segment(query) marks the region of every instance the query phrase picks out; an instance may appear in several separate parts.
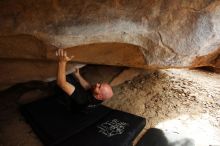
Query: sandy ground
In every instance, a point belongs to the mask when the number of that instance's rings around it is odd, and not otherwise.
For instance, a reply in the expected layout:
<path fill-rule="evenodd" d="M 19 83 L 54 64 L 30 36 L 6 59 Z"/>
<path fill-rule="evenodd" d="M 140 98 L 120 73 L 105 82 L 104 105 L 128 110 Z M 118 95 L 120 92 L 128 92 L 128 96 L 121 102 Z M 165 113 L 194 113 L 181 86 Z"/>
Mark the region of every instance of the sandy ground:
<path fill-rule="evenodd" d="M 134 142 L 135 143 L 148 128 L 156 127 L 161 129 L 166 133 L 167 137 L 171 137 L 170 144 L 173 145 L 182 145 L 188 141 L 197 146 L 220 145 L 220 75 L 212 73 L 204 72 L 193 70 L 161 70 L 153 73 L 151 72 L 142 74 L 134 79 L 114 88 L 115 94 L 111 100 L 105 102 L 104 104 L 113 108 L 128 112 L 145 117 L 147 121 L 146 127 Z M 11 101 L 16 98 L 8 96 L 0 98 L 0 146 L 40 146 L 42 145 L 29 126 L 25 122 L 23 118 L 18 111 L 16 104 Z M 171 135 L 175 133 L 175 137 Z"/>
<path fill-rule="evenodd" d="M 184 138 L 190 140 L 195 145 L 220 145 L 220 76 L 216 74 L 212 74 L 205 72 L 185 70 L 160 70 L 162 71 L 142 75 L 129 82 L 126 83 L 120 86 L 115 89 L 115 98 L 105 103 L 108 106 L 142 116 L 147 119 L 147 124 L 143 133 L 149 128 L 156 127 L 162 129 L 168 136 L 175 132 L 175 137 L 172 137 L 171 143 L 178 145 L 178 140 L 180 141 Z"/>

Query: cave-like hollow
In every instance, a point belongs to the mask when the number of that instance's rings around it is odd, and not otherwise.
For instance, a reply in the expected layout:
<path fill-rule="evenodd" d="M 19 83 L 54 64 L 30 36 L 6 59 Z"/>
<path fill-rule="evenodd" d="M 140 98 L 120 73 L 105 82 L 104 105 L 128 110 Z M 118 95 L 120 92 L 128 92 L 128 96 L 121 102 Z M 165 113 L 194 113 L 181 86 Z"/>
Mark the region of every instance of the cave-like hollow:
<path fill-rule="evenodd" d="M 72 1 L 66 0 L 0 0 L 0 146 L 11 146 L 20 145 L 24 146 L 61 145 L 67 146 L 71 145 L 82 146 L 118 146 L 125 145 L 142 146 L 140 140 L 147 145 L 154 146 L 158 145 L 165 146 L 208 146 L 220 145 L 220 32 L 220 0 L 214 0 L 132 0 L 76 0 Z M 71 113 L 62 101 L 42 97 L 53 97 L 47 89 L 62 90 L 56 85 L 58 62 L 55 52 L 59 49 L 64 49 L 69 57 L 74 56 L 67 64 L 65 74 L 70 74 L 74 71 L 73 67 L 80 67 L 80 74 L 93 85 L 97 83 L 107 83 L 111 85 L 114 92 L 113 97 L 102 102 L 101 106 L 121 111 L 129 114 L 115 118 L 92 128 L 96 123 L 91 123 L 83 128 L 79 127 L 87 120 L 79 120 L 77 126 L 67 121 L 71 119 L 66 112 Z M 129 124 L 119 118 L 131 119 L 129 115 L 141 116 L 147 125 L 137 124 L 133 121 Z M 64 109 L 65 113 L 61 114 L 46 126 L 44 124 L 57 115 L 53 112 L 60 109 Z M 36 108 L 35 114 L 26 110 L 26 116 L 21 109 L 32 105 Z M 82 110 L 78 112 L 86 116 L 91 112 Z M 134 127 L 140 130 L 135 134 L 134 129 L 129 129 L 133 122 Z M 103 112 L 99 112 L 91 117 L 100 118 Z M 50 100 L 58 104 L 60 108 L 54 108 L 53 104 L 50 104 Z M 27 117 L 32 117 L 36 123 L 30 124 Z M 75 129 L 82 130 L 72 134 L 67 132 Z M 48 127 L 52 127 L 45 136 L 40 134 L 45 132 Z M 20 97 L 26 98 L 25 102 L 21 103 Z M 95 103 L 86 107 L 96 107 Z M 106 138 L 102 143 L 101 135 Z M 70 96 L 62 95 L 66 100 Z M 108 119 L 112 115 L 106 112 Z M 34 119 L 34 115 L 40 116 Z M 40 129 L 34 128 L 40 125 Z M 126 138 L 122 138 L 124 133 Z M 40 102 L 44 103 L 37 106 Z M 65 123 L 58 124 L 61 121 Z M 94 138 L 90 137 L 100 135 Z M 141 138 L 144 134 L 146 137 Z"/>

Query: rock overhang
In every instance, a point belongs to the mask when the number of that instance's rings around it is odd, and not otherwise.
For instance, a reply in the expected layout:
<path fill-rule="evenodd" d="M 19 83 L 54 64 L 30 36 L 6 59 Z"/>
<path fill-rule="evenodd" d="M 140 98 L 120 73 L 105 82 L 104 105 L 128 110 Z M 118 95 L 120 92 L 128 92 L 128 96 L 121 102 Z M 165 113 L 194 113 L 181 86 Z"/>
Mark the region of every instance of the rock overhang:
<path fill-rule="evenodd" d="M 64 48 L 72 54 L 77 54 L 74 61 L 87 63 L 126 66 L 148 68 L 178 68 L 208 66 L 219 67 L 220 41 L 220 2 L 216 0 L 209 1 L 205 0 L 198 0 L 191 2 L 182 0 L 176 1 L 172 0 L 168 1 L 143 0 L 137 1 L 118 0 L 112 1 L 107 0 L 61 1 L 56 0 L 50 1 L 21 1 L 14 0 L 10 1 L 1 1 L 0 18 L 1 22 L 0 27 L 1 28 L 0 35 L 1 53 L 0 57 L 3 63 L 9 58 L 11 63 L 14 59 L 23 60 L 41 63 L 55 61 L 53 54 L 56 49 L 60 48 Z M 17 68 L 22 65 L 17 62 Z M 10 72 L 13 70 L 8 70 L 4 72 Z M 7 67 L 2 65 L 3 69 Z M 42 70 L 46 70 L 45 66 Z M 10 66 L 10 63 L 5 63 Z"/>

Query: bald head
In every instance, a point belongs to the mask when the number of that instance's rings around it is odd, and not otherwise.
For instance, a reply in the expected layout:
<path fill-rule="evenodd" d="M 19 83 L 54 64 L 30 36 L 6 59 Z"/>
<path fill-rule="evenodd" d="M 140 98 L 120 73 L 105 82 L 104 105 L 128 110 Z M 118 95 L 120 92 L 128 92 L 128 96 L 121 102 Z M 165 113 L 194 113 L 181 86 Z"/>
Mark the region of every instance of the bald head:
<path fill-rule="evenodd" d="M 101 92 L 103 100 L 110 99 L 113 95 L 112 87 L 108 84 L 107 83 L 103 83 L 102 85 Z"/>
<path fill-rule="evenodd" d="M 97 99 L 101 100 L 105 100 L 109 99 L 113 96 L 113 92 L 112 88 L 109 84 L 105 83 L 96 83 L 93 88 L 93 94 Z"/>

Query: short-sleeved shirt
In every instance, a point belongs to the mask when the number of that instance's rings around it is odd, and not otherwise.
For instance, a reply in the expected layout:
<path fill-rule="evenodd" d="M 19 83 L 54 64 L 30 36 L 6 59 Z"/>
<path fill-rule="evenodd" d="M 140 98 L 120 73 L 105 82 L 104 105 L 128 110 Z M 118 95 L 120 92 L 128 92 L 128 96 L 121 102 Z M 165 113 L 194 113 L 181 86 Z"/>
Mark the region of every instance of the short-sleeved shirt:
<path fill-rule="evenodd" d="M 75 111 L 88 110 L 96 107 L 102 103 L 102 100 L 97 100 L 92 94 L 91 90 L 85 90 L 81 85 L 76 79 L 74 79 L 73 75 L 67 75 L 66 78 L 68 82 L 75 86 L 75 89 L 71 96 L 67 95 L 61 88 L 59 92 L 59 97 L 58 99 L 61 104 L 62 104 L 69 110 Z"/>

